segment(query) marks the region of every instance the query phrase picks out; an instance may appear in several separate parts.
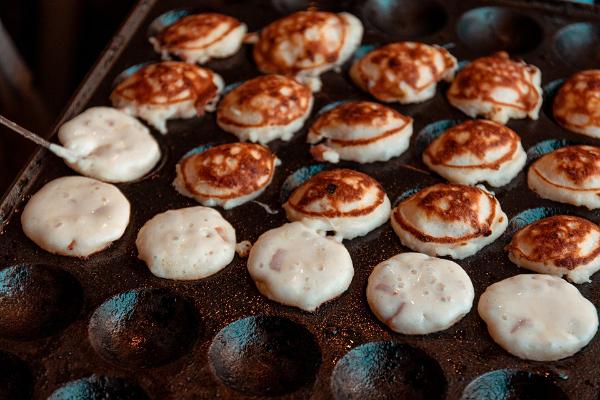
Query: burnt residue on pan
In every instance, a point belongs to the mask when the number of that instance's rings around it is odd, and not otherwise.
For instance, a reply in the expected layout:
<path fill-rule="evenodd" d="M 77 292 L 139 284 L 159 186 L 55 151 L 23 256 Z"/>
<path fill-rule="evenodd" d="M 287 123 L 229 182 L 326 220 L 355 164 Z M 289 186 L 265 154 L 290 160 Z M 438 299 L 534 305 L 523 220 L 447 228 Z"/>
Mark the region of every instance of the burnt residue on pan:
<path fill-rule="evenodd" d="M 199 118 L 168 121 L 169 135 L 161 136 L 154 130 L 164 156 L 159 167 L 140 181 L 117 185 L 132 203 L 131 223 L 121 239 L 102 252 L 83 260 L 52 255 L 36 247 L 22 232 L 19 219 L 24 202 L 45 183 L 56 177 L 75 174 L 59 159 L 40 151 L 0 206 L 3 230 L 0 246 L 0 399 L 93 398 L 144 399 L 258 399 L 263 398 L 304 399 L 402 398 L 407 399 L 596 399 L 600 389 L 600 335 L 573 357 L 543 365 L 514 358 L 493 342 L 475 308 L 449 330 L 424 336 L 407 336 L 391 332 L 369 312 L 365 292 L 368 277 L 375 265 L 405 250 L 388 223 L 361 237 L 345 242 L 353 260 L 355 273 L 350 289 L 312 314 L 278 304 L 261 296 L 246 271 L 246 260 L 238 257 L 217 274 L 198 281 L 173 281 L 156 278 L 138 258 L 134 242 L 140 226 L 157 213 L 198 204 L 176 192 L 172 185 L 176 163 L 190 150 L 202 146 L 236 142 L 236 137 L 219 129 L 212 113 Z M 309 8 L 334 11 L 348 11 L 359 17 L 365 26 L 364 49 L 395 41 L 412 40 L 445 46 L 462 64 L 500 49 L 539 67 L 547 90 L 546 103 L 552 102 L 553 86 L 579 70 L 599 66 L 600 7 L 563 2 L 500 0 L 244 0 L 147 0 L 140 3 L 69 106 L 64 118 L 69 118 L 90 106 L 108 105 L 114 81 L 133 71 L 128 68 L 161 59 L 148 41 L 148 35 L 185 14 L 208 11 L 228 14 L 246 23 L 252 33 L 284 15 Z M 220 213 L 236 228 L 237 240 L 255 241 L 262 232 L 287 222 L 281 206 L 295 186 L 319 171 L 348 167 L 369 174 L 381 184 L 393 203 L 443 179 L 428 170 L 421 160 L 423 148 L 448 127 L 468 119 L 445 99 L 448 83 L 439 84 L 435 97 L 421 104 L 389 105 L 415 120 L 410 149 L 387 162 L 316 164 L 305 141 L 308 128 L 323 107 L 347 100 L 374 100 L 350 81 L 347 62 L 339 72 L 326 72 L 309 120 L 290 142 L 272 141 L 268 146 L 282 162 L 265 192 L 254 201 Z M 516 229 L 543 216 L 557 213 L 580 216 L 599 224 L 600 213 L 541 199 L 527 187 L 527 166 L 509 185 L 493 189 L 512 225 L 497 241 L 459 263 L 472 278 L 477 300 L 488 285 L 523 271 L 509 261 L 505 249 Z M 547 105 L 538 120 L 513 120 L 507 125 L 520 136 L 530 162 L 545 153 L 570 143 L 600 144 L 599 140 L 570 133 L 556 124 Z M 259 76 L 247 44 L 236 55 L 206 63 L 230 84 Z M 592 277 L 593 283 L 577 286 L 584 296 L 600 307 L 600 277 Z"/>

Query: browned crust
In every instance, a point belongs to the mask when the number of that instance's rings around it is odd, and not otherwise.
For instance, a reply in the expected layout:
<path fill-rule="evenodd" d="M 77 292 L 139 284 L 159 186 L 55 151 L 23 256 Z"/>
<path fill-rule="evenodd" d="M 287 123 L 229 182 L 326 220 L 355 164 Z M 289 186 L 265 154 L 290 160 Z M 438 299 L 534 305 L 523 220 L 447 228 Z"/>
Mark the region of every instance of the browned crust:
<path fill-rule="evenodd" d="M 517 232 L 505 249 L 515 257 L 537 263 L 550 264 L 571 270 L 588 263 L 600 255 L 600 241 L 596 246 L 587 256 L 578 257 L 579 245 L 586 236 L 595 231 L 600 233 L 600 228 L 595 224 L 585 219 L 573 216 L 560 215 L 542 219 L 526 226 Z M 533 249 L 530 255 L 525 254 L 520 248 L 519 243 L 525 243 Z"/>
<path fill-rule="evenodd" d="M 526 112 L 531 112 L 536 108 L 540 100 L 540 95 L 537 91 L 529 76 L 535 71 L 535 67 L 521 62 L 511 60 L 506 52 L 498 52 L 490 56 L 478 58 L 469 64 L 458 73 L 448 92 L 448 97 L 458 100 L 472 100 L 479 99 L 494 104 L 519 109 Z M 491 95 L 496 87 L 504 87 L 511 88 L 521 96 L 516 101 L 509 103 L 498 102 Z M 522 91 L 522 87 L 528 88 Z"/>
<path fill-rule="evenodd" d="M 475 187 L 457 184 L 437 184 L 422 190 L 400 203 L 393 213 L 393 218 L 400 227 L 422 242 L 442 243 L 446 244 L 462 242 L 483 236 L 488 236 L 492 234 L 492 227 L 496 214 L 496 200 L 490 193 Z M 427 216 L 450 222 L 463 221 L 473 229 L 473 233 L 458 238 L 454 237 L 434 237 L 426 234 L 414 228 L 409 222 L 404 220 L 400 212 L 403 205 L 409 202 L 417 202 L 417 206 L 426 212 Z M 478 210 L 475 206 L 481 196 L 485 196 L 490 204 L 490 213 L 485 219 L 483 223 L 479 223 Z M 441 199 L 447 200 L 448 208 L 443 210 L 438 204 Z"/>
<path fill-rule="evenodd" d="M 482 168 L 497 170 L 506 162 L 513 159 L 518 149 L 520 139 L 514 131 L 507 127 L 492 121 L 482 120 L 470 120 L 452 127 L 447 130 L 438 138 L 427 147 L 424 153 L 432 164 L 437 165 L 442 165 L 449 168 L 463 169 Z M 488 152 L 496 148 L 505 146 L 508 144 L 511 146 L 504 156 L 493 162 L 474 165 L 450 165 L 447 163 L 456 156 L 468 153 L 473 154 L 483 160 Z M 469 134 L 468 140 L 464 141 L 458 137 L 466 132 Z M 433 148 L 437 147 L 438 151 L 434 153 Z"/>
<path fill-rule="evenodd" d="M 319 11 L 301 11 L 277 20 L 270 24 L 261 31 L 259 38 L 253 49 L 253 57 L 259 69 L 264 73 L 295 74 L 307 68 L 296 65 L 288 65 L 278 54 L 277 47 L 284 41 L 292 41 L 292 37 L 302 38 L 302 51 L 296 59 L 310 60 L 312 64 L 308 68 L 313 69 L 328 64 L 333 64 L 338 60 L 342 47 L 346 40 L 347 28 L 347 23 L 344 18 L 334 13 Z M 303 33 L 310 28 L 322 26 L 331 19 L 335 20 L 337 27 L 341 34 L 339 45 L 333 50 L 327 48 L 322 38 L 307 39 Z M 317 63 L 316 56 L 322 57 L 322 61 Z M 301 44 L 295 41 L 296 46 Z"/>
<path fill-rule="evenodd" d="M 270 125 L 286 125 L 304 115 L 308 110 L 312 96 L 311 90 L 294 79 L 289 77 L 278 75 L 268 75 L 258 77 L 245 82 L 223 97 L 217 111 L 217 117 L 220 123 L 241 127 L 260 127 Z M 233 107 L 241 111 L 248 110 L 261 114 L 263 123 L 259 124 L 244 124 L 225 116 L 223 111 Z M 272 99 L 276 106 L 257 108 L 253 101 L 260 96 L 267 96 Z M 282 89 L 291 91 L 288 95 L 281 93 Z"/>
<path fill-rule="evenodd" d="M 399 86 L 399 82 L 404 82 L 416 91 L 420 91 L 441 80 L 446 72 L 453 66 L 453 62 L 447 50 L 436 46 L 430 46 L 422 43 L 408 42 L 401 42 L 386 45 L 372 51 L 356 63 L 353 69 L 359 84 L 376 98 L 382 100 L 388 100 L 407 95 Z M 366 86 L 371 80 L 362 67 L 367 62 L 378 65 L 380 70 L 386 72 L 380 74 L 380 78 Z M 421 65 L 428 67 L 432 73 L 432 79 L 420 85 L 418 83 L 420 76 L 419 65 L 414 62 L 419 59 Z M 435 52 L 440 52 L 445 62 L 445 69 L 437 70 L 434 60 Z M 387 74 L 392 74 L 396 79 L 390 80 Z"/>
<path fill-rule="evenodd" d="M 549 180 L 541 174 L 537 165 L 548 158 L 552 158 L 554 162 L 552 164 L 553 169 L 552 173 L 566 176 L 572 182 L 577 186 L 582 185 L 587 180 L 594 177 L 600 176 L 600 148 L 592 146 L 581 145 L 564 147 L 545 155 L 532 164 L 530 170 L 534 173 L 541 179 L 551 185 L 560 188 L 581 191 L 598 191 L 600 188 L 574 188 L 558 184 Z"/>
<path fill-rule="evenodd" d="M 367 145 L 379 141 L 384 138 L 393 135 L 402 130 L 410 123 L 412 122 L 412 118 L 404 115 L 393 109 L 374 102 L 359 101 L 346 103 L 332 109 L 321 115 L 310 128 L 311 134 L 317 137 L 322 137 L 321 130 L 325 127 L 338 123 L 357 126 L 357 128 L 362 125 L 371 126 L 382 126 L 391 118 L 403 121 L 405 123 L 396 128 L 385 131 L 376 136 L 368 138 L 351 140 L 327 138 L 329 142 L 340 147 L 345 147 Z"/>
<path fill-rule="evenodd" d="M 127 78 L 116 87 L 110 97 L 114 100 L 120 98 L 141 105 L 163 106 L 188 101 L 194 101 L 198 113 L 202 114 L 206 105 L 217 95 L 218 89 L 213 80 L 213 73 L 209 70 L 182 62 L 170 61 L 165 61 L 145 66 Z M 179 97 L 181 93 L 189 90 L 188 96 Z"/>
<path fill-rule="evenodd" d="M 161 45 L 171 50 L 177 50 L 181 49 L 188 50 L 200 50 L 211 46 L 225 37 L 235 29 L 240 26 L 240 22 L 235 18 L 225 15 L 217 13 L 201 13 L 203 14 L 190 15 L 182 18 L 173 24 L 164 29 L 156 38 Z M 210 42 L 203 45 L 189 46 L 190 42 L 194 42 L 200 38 L 207 36 L 220 25 L 226 23 L 230 27 L 222 34 Z"/>
<path fill-rule="evenodd" d="M 553 105 L 553 111 L 556 121 L 561 125 L 567 128 L 584 129 L 588 127 L 600 127 L 600 70 L 588 70 L 579 72 L 570 77 L 562 86 L 556 96 Z M 567 120 L 567 116 L 572 114 L 582 114 L 587 116 L 590 121 L 586 124 L 575 124 Z"/>
<path fill-rule="evenodd" d="M 375 180 L 366 174 L 356 171 L 348 169 L 333 169 L 335 170 L 324 171 L 315 175 L 293 192 L 288 201 L 287 205 L 298 212 L 309 216 L 333 218 L 344 217 L 355 217 L 368 215 L 383 203 L 385 198 L 385 193 L 381 185 Z M 378 189 L 377 198 L 375 202 L 367 207 L 356 209 L 346 212 L 339 211 L 343 204 L 361 200 L 365 192 L 374 187 Z M 313 212 L 306 209 L 307 206 L 320 199 L 327 199 L 332 208 L 322 212 Z M 297 200 L 298 193 L 304 194 Z M 350 184 L 348 180 L 352 181 Z"/>
<path fill-rule="evenodd" d="M 210 198 L 228 199 L 247 195 L 262 189 L 270 183 L 274 173 L 276 157 L 266 147 L 251 143 L 232 143 L 216 146 L 198 154 L 193 155 L 182 160 L 179 165 L 183 183 L 187 191 L 194 195 Z M 196 187 L 198 181 L 216 188 L 224 188 L 232 190 L 234 194 L 226 195 L 217 195 L 200 192 Z M 232 169 L 227 167 L 227 159 L 237 161 L 237 169 Z M 269 177 L 263 184 L 259 184 L 259 180 L 265 176 Z M 223 164 L 218 164 L 215 159 L 223 157 Z"/>

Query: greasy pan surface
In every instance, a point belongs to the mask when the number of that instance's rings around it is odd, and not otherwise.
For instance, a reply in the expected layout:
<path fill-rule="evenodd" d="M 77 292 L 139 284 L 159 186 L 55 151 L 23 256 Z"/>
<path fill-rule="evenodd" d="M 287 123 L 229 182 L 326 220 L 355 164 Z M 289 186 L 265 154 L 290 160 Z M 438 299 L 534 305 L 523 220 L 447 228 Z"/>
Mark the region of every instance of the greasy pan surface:
<path fill-rule="evenodd" d="M 138 258 L 134 242 L 138 229 L 156 213 L 197 204 L 172 189 L 176 163 L 189 149 L 203 144 L 233 142 L 235 137 L 217 128 L 214 113 L 200 118 L 170 122 L 168 136 L 156 134 L 165 158 L 153 173 L 138 182 L 117 185 L 132 203 L 131 223 L 122 238 L 105 251 L 84 260 L 51 255 L 31 243 L 22 232 L 19 219 L 24 202 L 45 183 L 59 176 L 74 175 L 59 159 L 42 151 L 36 155 L 3 202 L 1 212 L 4 229 L 0 242 L 0 398 L 44 398 L 71 381 L 96 375 L 93 379 L 61 389 L 56 399 L 90 390 L 106 390 L 115 398 L 198 399 L 279 396 L 286 398 L 429 398 L 556 398 L 593 399 L 600 393 L 600 336 L 575 356 L 552 363 L 526 362 L 508 354 L 491 340 L 475 306 L 486 286 L 524 271 L 511 264 L 503 250 L 515 229 L 510 227 L 498 241 L 459 263 L 469 273 L 476 291 L 474 309 L 449 330 L 424 336 L 405 336 L 390 332 L 368 310 L 365 293 L 367 279 L 374 265 L 405 250 L 388 223 L 366 236 L 345 242 L 354 262 L 355 276 L 348 291 L 312 314 L 271 302 L 259 294 L 246 270 L 245 260 L 238 257 L 219 273 L 199 281 L 181 282 L 155 278 Z M 575 4 L 495 1 L 372 0 L 342 1 L 313 2 L 319 9 L 352 11 L 366 26 L 363 44 L 379 45 L 393 41 L 411 39 L 444 45 L 461 61 L 504 49 L 541 68 L 544 84 L 599 64 L 600 13 L 594 8 Z M 151 22 L 167 11 L 184 8 L 194 11 L 218 11 L 241 19 L 254 32 L 277 18 L 310 5 L 302 0 L 237 1 L 142 0 L 65 112 L 68 119 L 91 105 L 108 105 L 112 82 L 128 66 L 160 59 L 146 39 Z M 415 130 L 409 151 L 389 162 L 364 165 L 340 163 L 371 175 L 383 185 L 392 203 L 407 191 L 441 181 L 436 175 L 427 172 L 419 157 L 427 137 L 416 133 L 438 120 L 467 118 L 447 103 L 444 94 L 448 84 L 440 84 L 435 98 L 422 104 L 392 107 L 414 118 Z M 282 161 L 272 183 L 259 200 L 279 212 L 272 215 L 253 202 L 221 213 L 236 228 L 238 240 L 255 241 L 261 233 L 286 222 L 281 206 L 281 187 L 286 177 L 300 167 L 314 164 L 305 141 L 307 125 L 289 143 L 273 142 L 269 146 Z M 600 214 L 540 199 L 526 187 L 525 169 L 512 183 L 494 191 L 509 219 L 530 208 L 547 207 L 539 213 L 558 210 L 600 222 Z M 548 98 L 538 121 L 514 120 L 507 124 L 520 135 L 526 150 L 545 139 L 566 139 L 580 143 L 595 143 L 592 139 L 566 132 L 552 120 Z M 349 82 L 346 65 L 341 73 L 326 72 L 309 124 L 321 107 L 333 101 L 370 98 Z M 251 58 L 251 47 L 245 46 L 237 55 L 207 64 L 231 83 L 246 80 L 259 74 Z M 600 285 L 596 282 L 577 286 L 584 296 L 600 308 Z"/>

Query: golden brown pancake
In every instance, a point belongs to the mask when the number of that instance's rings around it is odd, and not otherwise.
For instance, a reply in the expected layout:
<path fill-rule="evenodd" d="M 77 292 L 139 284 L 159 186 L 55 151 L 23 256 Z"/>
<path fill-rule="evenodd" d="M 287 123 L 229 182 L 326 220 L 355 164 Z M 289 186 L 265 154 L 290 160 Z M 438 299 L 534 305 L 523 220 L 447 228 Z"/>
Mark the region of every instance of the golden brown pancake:
<path fill-rule="evenodd" d="M 243 83 L 224 96 L 217 109 L 217 123 L 224 130 L 234 134 L 242 141 L 247 140 L 264 144 L 275 139 L 290 140 L 294 132 L 300 129 L 311 111 L 313 99 L 312 94 L 309 88 L 299 83 L 293 78 L 280 75 L 267 75 L 255 78 Z"/>
<path fill-rule="evenodd" d="M 166 133 L 165 123 L 167 119 L 180 117 L 189 118 L 202 115 L 205 110 L 209 110 L 218 97 L 219 93 L 223 86 L 222 78 L 210 70 L 202 68 L 182 62 L 167 61 L 146 65 L 117 85 L 111 95 L 112 102 L 115 107 L 123 109 L 133 115 L 138 116 L 146 120 L 160 131 Z"/>
<path fill-rule="evenodd" d="M 356 84 L 380 101 L 388 102 L 415 103 L 424 101 L 433 97 L 435 93 L 436 84 L 441 80 L 452 80 L 457 67 L 457 60 L 445 49 L 438 46 L 432 46 L 416 42 L 400 42 L 386 45 L 372 51 L 353 64 L 350 73 L 352 78 Z"/>
<path fill-rule="evenodd" d="M 164 29 L 157 37 L 161 45 L 171 50 L 183 49 L 188 50 L 206 48 L 221 40 L 235 29 L 241 25 L 240 21 L 232 17 L 226 15 L 215 13 L 204 13 L 200 14 L 186 16 Z M 208 42 L 202 43 L 196 43 L 199 38 L 210 36 L 222 24 L 228 27 L 220 32 Z"/>
<path fill-rule="evenodd" d="M 336 162 L 338 158 L 364 163 L 378 161 L 385 161 L 404 152 L 408 147 L 412 131 L 412 118 L 404 115 L 393 109 L 374 102 L 355 101 L 342 104 L 322 114 L 312 125 L 307 136 L 307 141 L 313 144 L 325 139 L 325 143 L 312 147 L 311 152 L 315 158 L 320 161 L 324 160 Z M 329 156 L 327 152 L 333 153 L 333 159 Z"/>
<path fill-rule="evenodd" d="M 339 238 L 351 239 L 355 237 L 364 235 L 387 221 L 391 210 L 390 202 L 382 186 L 375 180 L 366 174 L 348 169 L 336 169 L 318 173 L 295 190 L 283 206 L 290 221 L 301 221 L 320 231 L 335 231 Z"/>
<path fill-rule="evenodd" d="M 519 136 L 511 129 L 492 121 L 480 120 L 469 120 L 448 129 L 428 146 L 423 154 L 423 161 L 430 168 L 450 181 L 463 184 L 473 185 L 479 182 L 487 181 L 492 186 L 503 186 L 512 180 L 524 166 L 526 161 L 526 154 L 522 146 Z"/>
<path fill-rule="evenodd" d="M 362 38 L 362 25 L 358 19 L 351 14 L 343 12 L 338 14 L 320 11 L 300 11 L 275 21 L 263 29 L 253 50 L 254 59 L 259 69 L 264 73 L 271 73 L 295 75 L 308 75 L 317 76 L 323 72 L 343 63 L 354 51 L 358 46 Z"/>
<path fill-rule="evenodd" d="M 558 215 L 539 220 L 519 230 L 513 237 L 510 243 L 506 248 L 511 261 L 520 266 L 537 272 L 561 276 L 566 275 L 569 280 L 575 283 L 590 282 L 590 276 L 600 268 L 600 228 L 590 221 L 576 216 Z"/>
<path fill-rule="evenodd" d="M 571 131 L 598 138 L 600 137 L 600 70 L 589 70 L 579 72 L 570 77 L 561 87 L 556 96 L 553 105 L 553 111 L 556 121 L 565 128 Z"/>
<path fill-rule="evenodd" d="M 477 187 L 455 184 L 436 184 L 420 191 L 399 203 L 392 213 L 392 226 L 404 245 L 414 250 L 433 256 L 449 256 L 453 258 L 461 259 L 474 254 L 484 247 L 492 242 L 504 232 L 508 221 L 497 200 L 491 193 Z"/>
<path fill-rule="evenodd" d="M 600 148 L 595 146 L 578 145 L 560 148 L 541 157 L 531 165 L 528 174 L 528 184 L 530 188 L 544 198 L 564 203 L 572 204 L 578 206 L 584 206 L 590 209 L 600 208 Z"/>
<path fill-rule="evenodd" d="M 274 174 L 277 159 L 268 148 L 257 144 L 245 143 L 232 143 L 220 145 L 182 159 L 177 166 L 177 175 L 175 186 L 179 192 L 189 197 L 194 198 L 204 205 L 209 206 L 219 205 L 226 209 L 234 207 L 258 197 L 270 183 Z"/>
<path fill-rule="evenodd" d="M 511 60 L 506 52 L 499 52 L 492 55 L 479 58 L 470 63 L 459 72 L 450 87 L 447 94 L 449 102 L 469 116 L 474 118 L 479 115 L 497 122 L 504 124 L 511 118 L 526 118 L 537 119 L 542 100 L 540 87 L 541 73 L 538 68 L 520 61 Z"/>

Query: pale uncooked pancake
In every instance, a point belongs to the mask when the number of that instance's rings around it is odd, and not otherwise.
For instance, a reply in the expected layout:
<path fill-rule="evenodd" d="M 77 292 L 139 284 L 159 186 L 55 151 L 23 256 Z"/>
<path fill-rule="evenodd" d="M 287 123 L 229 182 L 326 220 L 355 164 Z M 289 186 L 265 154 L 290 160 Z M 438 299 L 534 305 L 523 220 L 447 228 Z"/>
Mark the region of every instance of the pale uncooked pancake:
<path fill-rule="evenodd" d="M 575 286 L 556 276 L 540 274 L 523 274 L 506 279 L 489 286 L 479 299 L 478 312 L 487 325 L 490 334 L 494 341 L 510 353 L 523 359 L 538 361 L 554 361 L 571 356 L 579 351 L 591 341 L 598 329 L 598 318 L 597 311 L 593 304 L 582 296 Z"/>
<path fill-rule="evenodd" d="M 400 42 L 385 45 L 370 52 L 354 63 L 350 71 L 350 76 L 357 85 L 377 99 L 384 102 L 419 103 L 434 97 L 437 84 L 440 80 L 451 81 L 454 77 L 457 67 L 457 60 L 445 49 L 438 46 L 415 42 Z"/>
<path fill-rule="evenodd" d="M 258 142 L 264 144 L 276 139 L 289 141 L 294 133 L 302 127 L 312 108 L 313 97 L 309 88 L 301 84 L 293 78 L 280 75 L 266 75 L 252 79 L 243 83 L 224 96 L 218 107 L 217 114 L 217 123 L 222 129 L 235 135 L 242 141 Z"/>
<path fill-rule="evenodd" d="M 236 248 L 236 234 L 234 228 L 215 210 L 207 207 L 197 206 L 193 207 L 167 211 L 156 215 L 144 224 L 137 235 L 136 244 L 138 252 L 138 257 L 146 263 L 152 274 L 161 278 L 180 280 L 191 280 L 204 278 L 221 270 L 233 260 Z"/>
<path fill-rule="evenodd" d="M 554 100 L 553 107 L 553 113 L 556 120 L 562 126 L 571 131 L 600 139 L 600 70 L 588 70 L 579 72 L 571 76 L 561 87 Z"/>
<path fill-rule="evenodd" d="M 108 107 L 92 107 L 77 116 L 61 126 L 58 132 L 58 138 L 62 145 L 81 156 L 74 162 L 65 161 L 72 169 L 86 176 L 108 182 L 125 182 L 138 179 L 150 172 L 158 162 L 161 156 L 160 147 L 147 128 L 136 119 L 121 111 Z"/>
<path fill-rule="evenodd" d="M 484 120 L 470 120 L 445 130 L 443 134 L 432 142 L 423 153 L 423 162 L 431 169 L 451 182 L 472 185 L 482 182 L 486 182 L 495 187 L 506 185 L 520 172 L 525 165 L 527 156 L 521 144 L 521 139 L 514 131 L 496 122 Z"/>
<path fill-rule="evenodd" d="M 306 311 L 314 311 L 322 304 L 341 295 L 350 285 L 354 272 L 352 261 L 347 249 L 339 242 L 319 234 L 314 230 L 299 222 L 293 222 L 268 231 L 262 234 L 252 247 L 248 260 L 248 270 L 258 289 L 267 298 L 285 305 L 294 306 Z"/>
<path fill-rule="evenodd" d="M 380 184 L 368 175 L 357 171 L 346 169 L 334 169 L 316 174 L 294 191 L 283 206 L 290 221 L 300 221 L 321 232 L 333 231 L 338 239 L 350 239 L 365 235 L 374 229 L 383 224 L 389 219 L 391 208 L 390 202 L 385 192 Z"/>
<path fill-rule="evenodd" d="M 459 265 L 451 261 L 433 257 L 420 253 L 401 253 L 377 265 L 369 277 L 367 289 L 367 300 L 372 311 L 376 317 L 394 331 L 403 334 L 426 334 L 446 330 L 464 317 L 471 309 L 474 297 L 474 290 L 469 276 Z"/>
<path fill-rule="evenodd" d="M 122 236 L 129 223 L 130 205 L 125 196 L 115 186 L 91 178 L 76 176 L 57 178 L 49 182 L 33 195 L 26 205 L 21 216 L 21 222 L 24 233 L 41 248 L 55 254 L 78 257 L 87 257 L 106 248 Z"/>
<path fill-rule="evenodd" d="M 226 209 L 235 207 L 251 200 L 259 196 L 271 182 L 274 174 L 277 160 L 276 156 L 267 148 L 258 144 L 246 143 L 233 143 L 212 147 L 200 153 L 191 155 L 182 159 L 176 166 L 177 174 L 174 184 L 177 191 L 186 196 L 191 197 L 206 206 L 220 206 Z"/>
<path fill-rule="evenodd" d="M 325 141 L 311 148 L 311 152 L 314 158 L 320 161 L 338 162 L 340 159 L 365 163 L 388 160 L 403 153 L 408 148 L 413 129 L 413 119 L 400 113 L 393 109 L 377 103 L 362 101 L 355 101 L 342 104 L 324 113 L 312 124 L 307 137 L 307 142 L 314 144 Z"/>
<path fill-rule="evenodd" d="M 476 59 L 461 70 L 453 81 L 447 93 L 448 100 L 454 106 L 473 118 L 480 116 L 505 125 L 509 119 L 520 119 L 528 117 L 537 121 L 542 102 L 541 73 L 538 68 L 520 61 L 511 60 L 506 52 L 499 52 L 492 55 Z"/>
<path fill-rule="evenodd" d="M 583 283 L 590 282 L 590 276 L 600 269 L 600 227 L 589 220 L 574 216 L 559 215 L 542 219 L 526 226 L 513 235 L 512 242 L 506 247 L 510 260 L 519 266 L 533 271 L 552 275 L 565 276 L 573 283 Z"/>
<path fill-rule="evenodd" d="M 433 256 L 449 256 L 456 259 L 463 259 L 476 253 L 481 249 L 496 240 L 506 229 L 508 222 L 508 218 L 502 210 L 498 201 L 492 194 L 482 188 L 456 184 L 436 184 L 420 191 L 399 203 L 392 213 L 391 223 L 402 244 L 413 250 Z"/>
<path fill-rule="evenodd" d="M 173 55 L 189 63 L 204 63 L 212 59 L 229 57 L 239 51 L 247 29 L 246 25 L 232 17 L 217 13 L 202 13 L 184 17 L 164 29 L 155 37 L 149 38 L 156 52 L 161 54 L 163 59 L 169 59 Z"/>
<path fill-rule="evenodd" d="M 528 187 L 542 197 L 559 202 L 586 207 L 590 209 L 600 208 L 600 147 L 583 145 L 563 147 L 541 157 L 530 166 L 528 173 Z"/>
<path fill-rule="evenodd" d="M 149 64 L 144 66 L 118 84 L 111 94 L 111 100 L 114 107 L 121 109 L 130 114 L 144 119 L 162 133 L 167 133 L 166 121 L 170 119 L 179 118 L 191 118 L 203 115 L 205 111 L 213 111 L 224 83 L 221 77 L 213 71 L 183 62 L 164 61 L 159 63 Z"/>
<path fill-rule="evenodd" d="M 320 90 L 321 83 L 318 76 L 324 72 L 333 69 L 342 64 L 351 56 L 361 43 L 363 31 L 363 26 L 359 19 L 351 14 L 344 12 L 338 14 L 320 11 L 300 11 L 275 21 L 261 30 L 258 40 L 253 49 L 253 57 L 259 69 L 264 73 L 273 73 L 289 75 L 296 75 L 298 79 L 309 85 L 315 91 Z"/>

